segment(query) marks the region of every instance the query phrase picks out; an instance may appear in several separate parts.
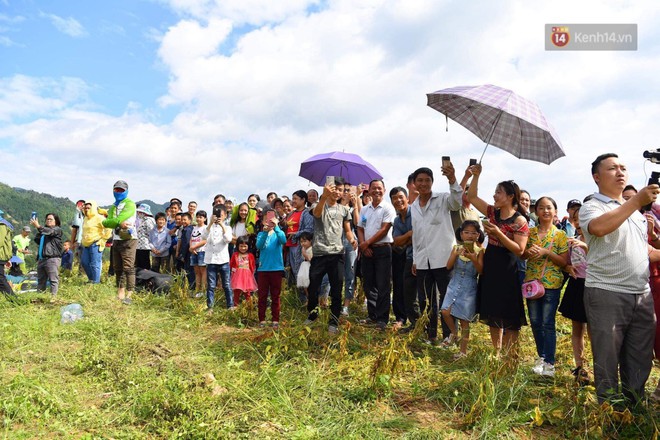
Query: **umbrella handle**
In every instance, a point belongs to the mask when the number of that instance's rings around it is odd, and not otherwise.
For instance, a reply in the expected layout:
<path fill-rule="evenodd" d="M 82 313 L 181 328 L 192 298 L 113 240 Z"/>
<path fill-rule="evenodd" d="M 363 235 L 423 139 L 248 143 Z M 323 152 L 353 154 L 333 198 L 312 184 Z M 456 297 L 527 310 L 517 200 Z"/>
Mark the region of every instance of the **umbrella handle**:
<path fill-rule="evenodd" d="M 481 156 L 480 157 L 478 162 L 480 166 L 482 161 L 482 160 L 487 148 L 488 148 L 489 144 L 487 143 L 483 151 Z"/>
<path fill-rule="evenodd" d="M 490 134 L 486 143 L 486 145 L 479 160 L 479 164 L 481 164 L 482 159 L 489 145 L 493 135 L 496 127 L 503 112 L 501 109 L 496 119 L 493 124 Z"/>

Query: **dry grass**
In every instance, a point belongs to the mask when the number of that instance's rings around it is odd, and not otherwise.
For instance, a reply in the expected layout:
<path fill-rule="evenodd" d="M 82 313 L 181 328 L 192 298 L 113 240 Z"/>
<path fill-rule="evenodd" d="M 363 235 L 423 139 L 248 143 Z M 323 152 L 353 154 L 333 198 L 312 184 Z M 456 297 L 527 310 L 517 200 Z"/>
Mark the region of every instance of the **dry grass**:
<path fill-rule="evenodd" d="M 529 370 L 534 357 L 531 331 L 522 330 L 520 362 L 508 363 L 493 359 L 486 327 L 474 325 L 469 357 L 454 362 L 454 349 L 443 350 L 420 343 L 421 328 L 408 337 L 355 325 L 362 312 L 355 305 L 339 336 L 329 336 L 324 325 L 328 311 L 322 310 L 320 322 L 308 328 L 302 326 L 305 316 L 293 294 L 285 295 L 280 330 L 258 329 L 254 305 L 247 304 L 232 312 L 218 308 L 212 316 L 205 313 L 203 300 L 189 299 L 182 290 L 166 297 L 140 294 L 129 308 L 116 302 L 111 285 L 87 286 L 73 276 L 66 280 L 56 303 L 41 295 L 26 296 L 17 304 L 0 301 L 0 410 L 5 438 L 350 438 L 390 439 L 395 438 L 652 438 L 657 435 L 658 407 L 644 407 L 632 415 L 596 405 L 593 389 L 575 387 L 571 374 L 570 323 L 559 317 L 557 376 L 553 379 L 535 377 Z M 73 302 L 82 304 L 87 317 L 69 326 L 59 324 L 59 306 Z M 659 370 L 655 367 L 649 387 L 657 383 Z"/>

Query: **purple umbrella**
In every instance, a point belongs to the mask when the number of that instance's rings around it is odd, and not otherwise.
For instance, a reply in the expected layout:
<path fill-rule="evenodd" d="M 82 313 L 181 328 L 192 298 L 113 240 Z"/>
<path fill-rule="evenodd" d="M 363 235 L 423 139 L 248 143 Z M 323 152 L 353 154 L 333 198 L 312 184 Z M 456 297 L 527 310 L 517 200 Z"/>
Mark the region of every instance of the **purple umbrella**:
<path fill-rule="evenodd" d="M 520 158 L 548 164 L 565 155 L 557 135 L 537 105 L 507 89 L 492 85 L 460 86 L 441 90 L 427 95 L 428 105 L 467 128 L 487 144 L 485 149 L 491 144 Z"/>
<path fill-rule="evenodd" d="M 367 183 L 375 179 L 382 179 L 382 176 L 375 167 L 360 157 L 360 155 L 334 151 L 336 152 L 324 153 L 313 156 L 301 163 L 299 175 L 300 176 L 309 180 L 320 186 L 325 186 L 326 176 L 341 176 L 349 183 L 356 185 L 360 183 Z"/>

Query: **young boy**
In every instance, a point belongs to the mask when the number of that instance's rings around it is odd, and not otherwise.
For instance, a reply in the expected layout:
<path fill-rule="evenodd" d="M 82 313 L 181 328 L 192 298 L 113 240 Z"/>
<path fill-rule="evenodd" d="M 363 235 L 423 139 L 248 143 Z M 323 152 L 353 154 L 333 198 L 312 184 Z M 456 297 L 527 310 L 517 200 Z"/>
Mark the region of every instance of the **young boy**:
<path fill-rule="evenodd" d="M 176 272 L 180 269 L 176 257 L 176 251 L 178 240 L 180 236 L 181 228 L 181 217 L 182 219 L 181 213 L 176 213 L 173 218 L 173 222 L 168 221 L 167 226 L 171 238 L 170 253 L 170 269 L 172 272 Z"/>
<path fill-rule="evenodd" d="M 155 215 L 156 227 L 150 231 L 149 238 L 152 259 L 151 270 L 159 273 L 162 267 L 167 272 L 169 269 L 169 252 L 171 244 L 171 239 L 167 225 L 166 215 L 160 212 Z"/>
<path fill-rule="evenodd" d="M 65 270 L 71 270 L 73 263 L 73 253 L 71 249 L 71 242 L 67 239 L 63 244 L 63 253 L 61 259 L 61 268 Z"/>
<path fill-rule="evenodd" d="M 193 230 L 192 217 L 187 211 L 181 215 L 181 234 L 178 240 L 176 254 L 177 258 L 186 274 L 187 279 L 191 288 L 193 287 L 194 281 L 194 272 L 190 265 L 190 240 Z"/>

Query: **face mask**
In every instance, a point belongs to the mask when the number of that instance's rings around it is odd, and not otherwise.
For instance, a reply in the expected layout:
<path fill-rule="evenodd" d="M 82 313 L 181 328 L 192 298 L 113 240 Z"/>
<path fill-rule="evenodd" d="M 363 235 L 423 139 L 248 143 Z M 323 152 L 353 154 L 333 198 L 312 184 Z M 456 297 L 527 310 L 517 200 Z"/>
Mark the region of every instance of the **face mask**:
<path fill-rule="evenodd" d="M 128 191 L 125 191 L 121 193 L 115 192 L 113 192 L 113 195 L 115 199 L 115 204 L 117 204 L 125 199 L 126 199 L 127 195 L 128 195 Z"/>

